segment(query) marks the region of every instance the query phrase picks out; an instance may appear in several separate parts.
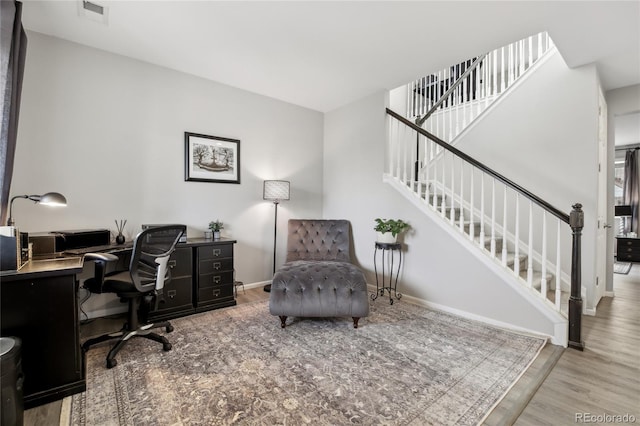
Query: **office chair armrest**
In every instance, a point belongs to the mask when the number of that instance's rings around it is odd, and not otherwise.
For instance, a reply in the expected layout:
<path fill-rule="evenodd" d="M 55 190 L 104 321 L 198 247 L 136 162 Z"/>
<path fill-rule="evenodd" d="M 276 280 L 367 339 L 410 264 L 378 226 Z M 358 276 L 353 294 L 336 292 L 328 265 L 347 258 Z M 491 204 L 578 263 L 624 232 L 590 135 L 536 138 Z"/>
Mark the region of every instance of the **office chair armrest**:
<path fill-rule="evenodd" d="M 90 292 L 99 294 L 102 293 L 102 287 L 105 279 L 106 269 L 106 265 L 109 263 L 118 261 L 118 256 L 108 253 L 86 253 L 84 256 L 84 261 L 94 261 L 94 277 L 86 281 L 85 282 L 85 286 Z"/>
<path fill-rule="evenodd" d="M 84 261 L 90 261 L 92 260 L 97 261 L 101 261 L 105 263 L 118 260 L 118 256 L 108 253 L 86 253 L 84 256 Z"/>

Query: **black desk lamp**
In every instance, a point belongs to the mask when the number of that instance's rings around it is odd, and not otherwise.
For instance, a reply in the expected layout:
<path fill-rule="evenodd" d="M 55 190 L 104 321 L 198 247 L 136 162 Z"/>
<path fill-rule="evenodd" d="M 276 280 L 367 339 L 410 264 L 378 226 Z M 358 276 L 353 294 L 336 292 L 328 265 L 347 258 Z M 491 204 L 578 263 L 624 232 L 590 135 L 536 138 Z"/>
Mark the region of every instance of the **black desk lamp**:
<path fill-rule="evenodd" d="M 278 205 L 281 201 L 290 199 L 290 181 L 274 180 L 265 180 L 263 187 L 263 199 L 273 201 L 275 208 L 274 233 L 273 267 L 273 274 L 275 274 L 276 266 L 276 253 L 277 231 L 277 211 Z M 264 285 L 264 291 L 270 292 L 271 288 L 271 284 Z"/>
<path fill-rule="evenodd" d="M 12 206 L 15 199 L 28 199 L 36 203 L 44 205 L 53 206 L 66 206 L 67 202 L 66 198 L 62 194 L 55 192 L 49 192 L 42 195 L 21 195 L 15 196 L 10 200 L 9 217 L 7 223 L 8 226 L 14 226 L 15 222 L 12 215 Z"/>
<path fill-rule="evenodd" d="M 614 208 L 614 216 L 623 218 L 623 222 L 621 222 L 622 230 L 617 231 L 622 235 L 626 232 L 627 224 L 627 217 L 633 217 L 632 205 L 615 205 Z"/>

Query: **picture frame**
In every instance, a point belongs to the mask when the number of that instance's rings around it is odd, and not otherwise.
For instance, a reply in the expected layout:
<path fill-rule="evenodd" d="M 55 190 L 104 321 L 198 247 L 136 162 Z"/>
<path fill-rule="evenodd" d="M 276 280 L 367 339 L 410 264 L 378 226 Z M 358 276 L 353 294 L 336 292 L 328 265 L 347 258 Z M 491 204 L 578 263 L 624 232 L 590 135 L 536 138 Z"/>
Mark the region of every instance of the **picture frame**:
<path fill-rule="evenodd" d="M 185 181 L 228 183 L 240 184 L 240 140 L 207 135 L 189 132 L 185 132 Z"/>

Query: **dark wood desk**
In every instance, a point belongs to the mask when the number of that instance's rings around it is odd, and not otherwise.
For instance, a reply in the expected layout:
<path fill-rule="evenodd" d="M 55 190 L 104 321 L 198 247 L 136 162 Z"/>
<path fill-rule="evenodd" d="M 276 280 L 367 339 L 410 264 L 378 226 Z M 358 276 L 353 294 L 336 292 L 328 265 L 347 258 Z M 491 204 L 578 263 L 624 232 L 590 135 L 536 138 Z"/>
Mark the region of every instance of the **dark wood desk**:
<path fill-rule="evenodd" d="M 0 318 L 1 336 L 18 336 L 22 341 L 22 368 L 24 375 L 24 408 L 29 408 L 63 398 L 63 397 L 86 390 L 84 359 L 80 346 L 79 333 L 76 274 L 81 272 L 83 264 L 81 257 L 48 260 L 33 260 L 24 265 L 19 271 L 5 271 L 0 274 Z"/>
<path fill-rule="evenodd" d="M 24 375 L 24 408 L 28 409 L 86 390 L 84 357 L 79 336 L 78 281 L 76 277 L 83 269 L 83 255 L 69 255 L 52 259 L 31 260 L 18 271 L 4 271 L 0 273 L 0 336 L 18 336 L 22 341 L 22 368 Z M 158 310 L 148 313 L 151 320 L 174 318 L 212 309 L 235 305 L 236 301 L 233 295 L 233 246 L 237 241 L 228 239 L 213 240 L 199 239 L 190 239 L 185 243 L 179 243 L 171 257 L 172 279 L 164 288 L 165 303 L 160 305 Z M 105 250 L 117 255 L 120 259 L 113 268 L 127 270 L 132 248 L 113 245 L 113 249 Z"/>

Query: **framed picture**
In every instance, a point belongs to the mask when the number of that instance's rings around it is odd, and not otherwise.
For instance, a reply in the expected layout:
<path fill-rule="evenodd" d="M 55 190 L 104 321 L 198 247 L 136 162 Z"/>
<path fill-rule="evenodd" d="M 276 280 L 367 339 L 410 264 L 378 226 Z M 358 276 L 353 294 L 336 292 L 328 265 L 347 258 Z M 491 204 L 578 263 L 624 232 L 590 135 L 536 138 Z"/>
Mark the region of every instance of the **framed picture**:
<path fill-rule="evenodd" d="M 185 132 L 185 181 L 215 182 L 240 184 L 240 140 L 219 137 L 193 133 Z"/>

